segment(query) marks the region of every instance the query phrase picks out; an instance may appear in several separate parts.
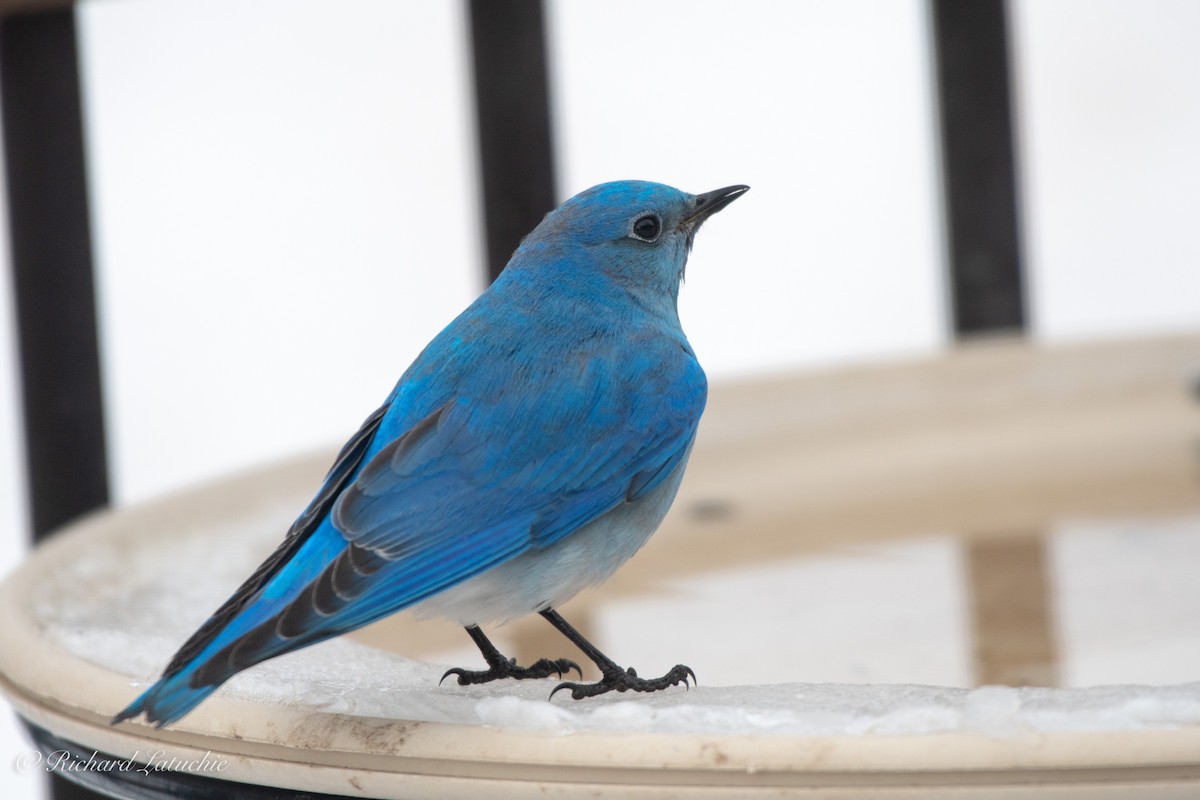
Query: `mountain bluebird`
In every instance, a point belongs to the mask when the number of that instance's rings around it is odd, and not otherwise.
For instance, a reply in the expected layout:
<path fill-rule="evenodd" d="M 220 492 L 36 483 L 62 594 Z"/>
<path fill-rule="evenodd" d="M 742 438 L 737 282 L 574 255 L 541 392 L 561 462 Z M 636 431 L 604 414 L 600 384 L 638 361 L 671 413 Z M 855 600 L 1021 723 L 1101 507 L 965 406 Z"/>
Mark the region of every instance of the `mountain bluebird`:
<path fill-rule="evenodd" d="M 562 682 L 556 687 L 579 699 L 614 690 L 649 692 L 694 680 L 693 670 L 679 664 L 659 678 L 647 679 L 620 667 L 580 635 L 554 609 L 584 588 L 604 580 L 640 548 L 661 522 L 680 484 L 706 398 L 706 378 L 680 326 L 676 302 L 692 240 L 703 221 L 749 189 L 739 184 L 695 196 L 655 182 L 620 181 L 589 188 L 553 211 L 525 238 L 496 282 L 423 349 L 383 404 L 344 446 L 317 493 L 280 545 L 223 605 L 181 646 L 159 680 L 114 718 L 113 724 L 143 714 L 159 727 L 180 719 L 231 676 L 264 660 L 334 637 L 409 607 L 459 622 L 483 653 L 488 670 L 448 670 L 463 686 L 504 678 L 539 678 L 580 668 L 568 659 L 542 659 L 525 668 L 502 656 L 478 627 L 538 612 L 595 662 L 603 677 L 596 683 Z"/>

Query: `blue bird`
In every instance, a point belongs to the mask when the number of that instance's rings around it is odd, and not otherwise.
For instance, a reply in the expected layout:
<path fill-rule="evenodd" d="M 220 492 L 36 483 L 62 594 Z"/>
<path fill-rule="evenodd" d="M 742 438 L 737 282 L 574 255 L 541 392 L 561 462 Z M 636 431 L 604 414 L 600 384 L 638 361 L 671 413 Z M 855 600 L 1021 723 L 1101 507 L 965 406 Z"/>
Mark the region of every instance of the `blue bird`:
<path fill-rule="evenodd" d="M 619 181 L 587 189 L 552 212 L 524 239 L 495 283 L 428 344 L 385 400 L 342 449 L 319 490 L 278 547 L 238 589 L 179 649 L 158 681 L 112 719 L 113 724 L 143 714 L 160 727 L 180 719 L 233 675 L 260 662 L 354 630 L 403 609 L 450 618 L 465 627 L 485 658 L 488 670 L 448 670 L 462 686 L 504 678 L 540 678 L 580 668 L 568 659 L 542 659 L 525 668 L 500 654 L 479 627 L 538 612 L 596 663 L 603 678 L 595 683 L 562 682 L 556 687 L 579 699 L 612 691 L 657 691 L 696 678 L 690 668 L 679 664 L 659 678 L 645 679 L 611 661 L 553 610 L 586 587 L 603 581 L 640 548 L 659 525 L 677 493 L 706 400 L 707 380 L 678 322 L 677 299 L 693 237 L 703 221 L 749 190 L 740 184 L 695 196 L 655 182 Z"/>

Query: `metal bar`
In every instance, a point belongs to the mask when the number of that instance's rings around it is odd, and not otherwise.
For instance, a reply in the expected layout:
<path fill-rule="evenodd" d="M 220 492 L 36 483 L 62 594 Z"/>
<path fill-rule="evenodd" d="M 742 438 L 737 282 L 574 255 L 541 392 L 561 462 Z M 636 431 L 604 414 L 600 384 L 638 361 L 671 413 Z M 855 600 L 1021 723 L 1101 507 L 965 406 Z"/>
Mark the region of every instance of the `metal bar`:
<path fill-rule="evenodd" d="M 953 329 L 958 336 L 982 333 L 1025 331 L 1027 322 L 1019 238 L 1006 5 L 1005 0 L 932 0 L 949 246 Z"/>
<path fill-rule="evenodd" d="M 108 502 L 108 478 L 85 169 L 75 24 L 72 8 L 10 16 L 0 19 L 0 95 L 2 99 L 14 289 L 19 345 L 31 519 L 35 540 L 69 521 Z"/>
<path fill-rule="evenodd" d="M 33 538 L 39 540 L 77 516 L 107 504 L 109 495 L 85 167 L 75 19 L 72 7 L 0 17 L 0 97 L 2 101 L 12 269 L 21 376 L 27 479 Z M 49 775 L 49 796 L 57 800 L 88 800 L 101 796 L 56 772 Z"/>
<path fill-rule="evenodd" d="M 556 196 L 550 116 L 544 13 L 541 0 L 470 0 L 469 6 L 486 241 L 488 279 L 496 278 L 521 240 L 556 204 Z"/>

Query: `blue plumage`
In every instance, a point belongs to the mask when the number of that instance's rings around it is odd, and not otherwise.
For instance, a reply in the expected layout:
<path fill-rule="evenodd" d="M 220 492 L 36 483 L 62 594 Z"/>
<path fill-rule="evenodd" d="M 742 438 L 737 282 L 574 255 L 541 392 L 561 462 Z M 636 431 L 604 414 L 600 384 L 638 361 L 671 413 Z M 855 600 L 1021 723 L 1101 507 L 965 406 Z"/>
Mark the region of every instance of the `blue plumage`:
<path fill-rule="evenodd" d="M 575 665 L 560 659 L 521 668 L 500 657 L 477 626 L 539 611 L 595 660 L 606 678 L 598 684 L 561 684 L 579 698 L 611 689 L 649 691 L 684 681 L 692 674 L 685 666 L 649 682 L 611 663 L 552 611 L 584 587 L 604 579 L 640 547 L 659 524 L 679 484 L 705 402 L 706 379 L 680 327 L 675 304 L 688 253 L 700 222 L 747 190 L 739 185 L 696 196 L 654 183 L 621 181 L 588 189 L 553 212 L 526 238 L 496 282 L 425 348 L 383 404 L 344 447 L 321 488 L 278 549 L 177 653 L 160 680 L 113 719 L 117 722 L 141 714 L 161 725 L 179 719 L 236 672 L 272 657 L 345 633 L 407 607 L 449 617 L 466 626 L 492 668 L 485 672 L 452 671 L 463 684 L 505 677 L 540 677 Z"/>

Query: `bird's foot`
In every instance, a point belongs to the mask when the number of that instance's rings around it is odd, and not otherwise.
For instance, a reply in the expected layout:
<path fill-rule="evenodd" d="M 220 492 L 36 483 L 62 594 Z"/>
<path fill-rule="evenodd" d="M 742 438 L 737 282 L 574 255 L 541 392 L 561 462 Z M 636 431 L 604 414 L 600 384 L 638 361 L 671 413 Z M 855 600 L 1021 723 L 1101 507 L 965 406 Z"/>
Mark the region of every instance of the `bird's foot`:
<path fill-rule="evenodd" d="M 551 698 L 560 690 L 568 690 L 573 699 L 579 700 L 613 691 L 623 692 L 627 691 L 650 692 L 662 690 L 681 683 L 687 688 L 690 682 L 697 683 L 696 676 L 690 668 L 684 665 L 676 665 L 662 677 L 647 679 L 638 677 L 634 669 L 608 671 L 598 683 L 589 683 L 561 682 L 551 693 Z"/>
<path fill-rule="evenodd" d="M 574 662 L 566 658 L 552 659 L 542 658 L 527 667 L 518 666 L 515 659 L 502 659 L 492 662 L 487 670 L 475 671 L 458 668 L 449 669 L 442 677 L 438 685 L 451 675 L 455 675 L 458 685 L 464 686 L 485 683 L 504 678 L 510 678 L 519 680 L 543 678 L 555 675 L 560 678 L 570 670 L 574 670 L 582 677 L 581 668 Z"/>

